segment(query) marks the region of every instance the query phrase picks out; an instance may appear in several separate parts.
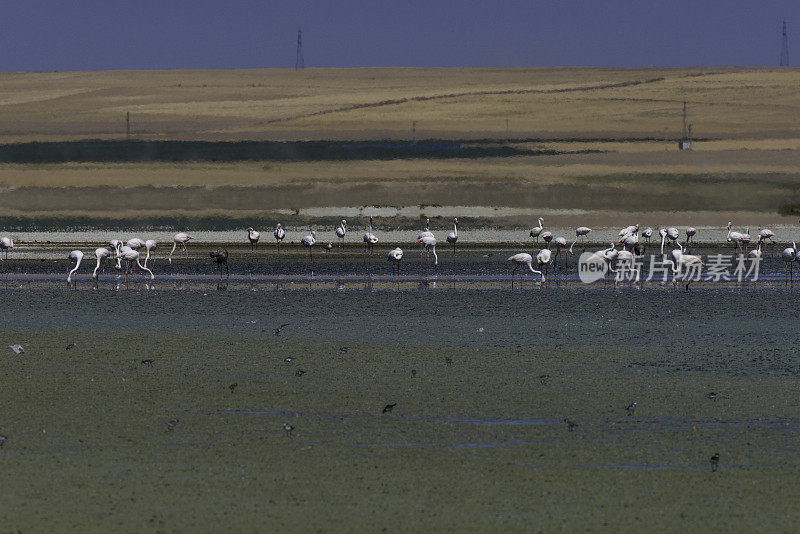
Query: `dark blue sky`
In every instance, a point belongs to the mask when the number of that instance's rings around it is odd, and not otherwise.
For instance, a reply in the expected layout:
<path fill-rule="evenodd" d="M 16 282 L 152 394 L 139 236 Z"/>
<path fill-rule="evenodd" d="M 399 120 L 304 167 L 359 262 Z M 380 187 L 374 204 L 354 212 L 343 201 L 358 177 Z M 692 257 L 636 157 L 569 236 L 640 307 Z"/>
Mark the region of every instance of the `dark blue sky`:
<path fill-rule="evenodd" d="M 800 65 L 800 2 L 794 1 L 608 1 L 475 1 L 449 2 L 441 0 L 267 1 L 154 0 L 56 1 L 24 0 L 5 3 L 0 20 L 0 71 L 31 70 L 293 67 L 294 63 L 296 31 L 302 25 L 306 66 L 329 67 L 388 66 L 546 66 L 569 65 L 614 66 L 776 65 L 780 59 L 780 20 L 785 17 L 789 25 L 790 63 Z"/>

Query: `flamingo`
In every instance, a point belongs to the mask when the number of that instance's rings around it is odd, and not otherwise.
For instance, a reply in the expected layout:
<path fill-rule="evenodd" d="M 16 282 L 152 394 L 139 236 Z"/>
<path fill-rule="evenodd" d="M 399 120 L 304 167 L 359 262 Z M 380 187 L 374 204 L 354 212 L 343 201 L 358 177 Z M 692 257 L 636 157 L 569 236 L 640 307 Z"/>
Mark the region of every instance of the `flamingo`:
<path fill-rule="evenodd" d="M 312 248 L 311 247 L 315 244 L 316 240 L 316 235 L 315 231 L 312 231 L 311 234 L 306 236 L 302 238 L 301 243 L 304 246 L 308 248 L 309 254 L 309 261 L 313 264 Z"/>
<path fill-rule="evenodd" d="M 119 259 L 125 260 L 127 264 L 126 267 L 126 283 L 127 281 L 129 269 L 132 275 L 133 270 L 132 268 L 134 261 L 140 269 L 150 273 L 150 281 L 154 280 L 154 276 L 151 270 L 144 266 L 140 262 L 140 256 L 139 252 L 127 246 L 122 246 L 116 256 Z"/>
<path fill-rule="evenodd" d="M 343 219 L 340 224 L 335 230 L 335 234 L 339 239 L 340 248 L 344 240 L 346 234 L 347 228 L 347 221 Z"/>
<path fill-rule="evenodd" d="M 550 245 L 553 239 L 553 234 L 549 231 L 543 231 L 540 237 L 546 242 L 548 250 L 550 247 Z"/>
<path fill-rule="evenodd" d="M 457 227 L 458 223 L 458 219 L 454 217 L 454 231 L 449 233 L 446 237 L 447 242 L 453 244 L 453 256 L 456 251 L 456 243 L 458 238 Z"/>
<path fill-rule="evenodd" d="M 633 250 L 638 243 L 638 233 L 627 233 L 618 240 L 617 244 L 622 244 L 624 249 L 629 251 Z"/>
<path fill-rule="evenodd" d="M 280 249 L 280 244 L 286 236 L 284 229 L 282 227 L 281 223 L 278 223 L 273 233 L 274 237 L 276 240 L 277 249 L 279 255 Z"/>
<path fill-rule="evenodd" d="M 430 218 L 426 219 L 425 229 L 419 234 L 417 238 L 418 240 L 424 237 L 434 237 L 433 233 L 429 230 L 429 225 L 430 221 L 429 219 Z"/>
<path fill-rule="evenodd" d="M 653 230 L 650 226 L 642 232 L 642 236 L 647 240 L 647 244 L 649 245 L 653 234 Z"/>
<path fill-rule="evenodd" d="M 762 256 L 762 240 L 760 237 L 757 242 L 757 245 L 756 249 L 754 249 L 748 252 L 748 258 L 753 259 L 758 259 L 760 260 Z"/>
<path fill-rule="evenodd" d="M 139 238 L 133 238 L 129 240 L 128 240 L 127 244 L 131 249 L 136 250 L 137 250 L 145 245 L 145 241 Z"/>
<path fill-rule="evenodd" d="M 70 286 L 72 283 L 72 275 L 77 271 L 84 256 L 83 252 L 79 250 L 74 250 L 69 253 L 69 260 L 76 260 L 75 267 L 69 271 L 67 281 Z"/>
<path fill-rule="evenodd" d="M 532 273 L 540 275 L 541 277 L 540 283 L 544 284 L 545 280 L 545 276 L 542 271 L 533 269 L 532 264 L 533 258 L 530 254 L 526 253 L 518 253 L 508 258 L 507 260 L 515 263 L 514 269 L 512 271 L 512 287 L 513 285 L 514 276 L 519 266 L 526 265 Z"/>
<path fill-rule="evenodd" d="M 8 260 L 8 250 L 15 247 L 12 239 L 8 237 L 0 237 L 0 253 L 5 253 L 5 259 Z"/>
<path fill-rule="evenodd" d="M 172 256 L 175 251 L 177 246 L 181 245 L 186 254 L 186 258 L 188 261 L 188 251 L 186 247 L 186 243 L 193 238 L 193 237 L 185 233 L 176 233 L 173 238 L 173 247 L 170 253 L 169 258 L 169 263 L 172 264 Z"/>
<path fill-rule="evenodd" d="M 420 238 L 419 237 L 418 242 L 422 244 L 422 250 L 420 260 L 420 266 L 422 263 L 422 259 L 424 255 L 426 259 L 426 263 L 429 263 L 429 258 L 431 253 L 433 253 L 435 261 L 434 262 L 434 266 L 438 266 L 438 257 L 435 249 L 437 242 L 435 237 L 429 236 L 424 237 Z"/>
<path fill-rule="evenodd" d="M 533 238 L 537 238 L 536 239 L 537 244 L 538 242 L 539 237 L 543 230 L 543 218 L 539 217 L 541 218 L 538 218 L 538 222 L 539 226 L 532 228 L 529 235 Z"/>
<path fill-rule="evenodd" d="M 664 245 L 667 239 L 668 240 L 672 241 L 674 245 L 677 245 L 677 241 L 679 233 L 676 227 L 669 227 L 667 228 L 662 228 L 658 231 L 661 237 L 661 254 L 664 255 Z"/>
<path fill-rule="evenodd" d="M 566 246 L 567 242 L 564 237 L 559 236 L 555 238 L 556 248 L 556 252 L 554 258 L 554 264 L 560 252 L 561 248 Z M 567 256 L 565 253 L 565 271 L 567 268 Z"/>
<path fill-rule="evenodd" d="M 769 229 L 763 228 L 759 231 L 758 235 L 760 241 L 766 241 L 768 238 L 770 241 L 770 243 L 773 243 L 772 239 L 775 235 L 773 231 Z M 770 253 L 770 256 L 772 256 L 772 253 Z"/>
<path fill-rule="evenodd" d="M 249 239 L 251 245 L 251 249 L 255 247 L 260 238 L 260 234 L 259 232 L 254 230 L 252 226 L 247 228 L 248 236 L 248 241 Z"/>
<path fill-rule="evenodd" d="M 681 274 L 682 268 L 685 266 L 703 265 L 704 264 L 702 260 L 699 256 L 686 254 L 684 252 L 684 245 L 678 244 L 680 248 L 672 250 L 673 261 L 674 265 L 673 266 L 673 285 L 677 288 L 677 276 Z M 689 292 L 689 285 L 692 281 L 690 280 L 686 282 L 685 290 Z M 682 281 L 686 281 L 686 275 L 690 273 L 688 271 L 683 274 Z"/>
<path fill-rule="evenodd" d="M 619 231 L 618 235 L 621 239 L 622 238 L 630 234 L 638 234 L 639 228 L 639 224 L 635 225 L 629 226 Z"/>
<path fill-rule="evenodd" d="M 387 261 L 392 262 L 392 274 L 394 277 L 395 265 L 397 270 L 397 275 L 399 278 L 400 272 L 400 263 L 403 257 L 403 252 L 401 248 L 397 247 L 389 252 Z"/>
<path fill-rule="evenodd" d="M 93 279 L 97 281 L 99 278 L 98 272 L 104 263 L 106 259 L 110 257 L 112 253 L 106 248 L 100 247 L 95 250 L 95 254 L 97 259 L 97 264 L 94 270 L 92 275 Z"/>
<path fill-rule="evenodd" d="M 783 260 L 789 263 L 790 271 L 790 283 L 793 283 L 793 264 L 797 258 L 797 250 L 796 243 L 792 241 L 792 247 L 788 247 L 783 250 L 781 255 Z"/>
<path fill-rule="evenodd" d="M 732 226 L 732 222 L 728 222 L 727 226 L 728 232 L 726 239 L 727 242 L 734 242 L 739 250 L 742 251 L 742 243 L 749 242 L 750 238 L 749 231 L 749 227 L 746 233 L 736 232 L 731 230 Z"/>
<path fill-rule="evenodd" d="M 539 251 L 536 256 L 537 266 L 540 268 L 544 267 L 545 276 L 547 273 L 548 267 L 551 263 L 552 255 L 551 251 L 548 247 Z"/>
<path fill-rule="evenodd" d="M 372 255 L 373 247 L 378 241 L 378 239 L 373 233 L 373 217 L 370 215 L 370 219 L 368 232 L 363 235 L 363 241 L 365 244 L 365 256 L 368 251 L 371 256 Z"/>
<path fill-rule="evenodd" d="M 697 232 L 696 228 L 692 227 L 688 227 L 685 231 L 687 237 L 686 242 L 687 247 L 689 243 L 691 241 L 692 241 Z"/>
<path fill-rule="evenodd" d="M 115 254 L 119 254 L 121 247 L 125 245 L 121 240 L 113 239 L 109 243 L 113 250 Z M 115 268 L 118 272 L 122 269 L 121 262 L 120 258 L 116 258 Z"/>
<path fill-rule="evenodd" d="M 593 229 L 583 226 L 577 228 L 575 232 L 577 237 L 570 247 L 570 254 L 574 253 L 573 252 L 573 248 L 581 236 L 585 236 L 588 243 L 588 238 L 587 236 Z"/>
<path fill-rule="evenodd" d="M 152 259 L 151 264 L 151 269 L 154 265 L 154 253 L 151 259 L 151 252 L 155 251 L 157 247 L 157 241 L 150 239 L 145 241 L 146 254 L 145 261 L 145 266 L 147 266 L 148 260 Z"/>

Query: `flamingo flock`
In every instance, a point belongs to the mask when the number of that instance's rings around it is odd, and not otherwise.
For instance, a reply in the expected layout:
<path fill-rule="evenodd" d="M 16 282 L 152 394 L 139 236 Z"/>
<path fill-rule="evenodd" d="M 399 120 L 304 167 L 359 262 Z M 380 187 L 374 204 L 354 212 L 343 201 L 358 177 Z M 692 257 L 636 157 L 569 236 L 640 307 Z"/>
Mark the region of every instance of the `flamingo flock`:
<path fill-rule="evenodd" d="M 151 282 L 155 277 L 153 271 L 158 243 L 154 240 L 135 237 L 125 241 L 114 239 L 109 242 L 109 248 L 101 247 L 94 250 L 96 262 L 91 276 L 96 284 L 105 272 L 107 261 L 113 260 L 117 271 L 124 271 L 125 281 L 138 270 L 146 274 Z M 524 268 L 539 276 L 539 283 L 544 284 L 551 268 L 555 270 L 558 257 L 567 246 L 567 239 L 544 229 L 544 218 L 539 218 L 537 225 L 528 234 L 538 242 L 540 237 L 545 245 L 535 255 L 525 252 L 514 254 L 506 260 L 514 265 L 511 274 L 512 284 L 519 268 Z M 636 258 L 643 255 L 654 233 L 650 226 L 641 232 L 644 242 L 640 242 L 640 226 L 636 224 L 621 229 L 617 235 L 618 239 L 607 247 L 590 253 L 589 260 L 604 263 L 610 272 L 616 273 L 618 268 L 626 264 L 632 265 Z M 675 227 L 660 227 L 660 254 L 672 264 L 673 282 L 677 286 L 677 279 L 682 277 L 688 291 L 690 283 L 683 274 L 704 265 L 702 259 L 688 250 L 699 230 L 693 227 L 686 227 L 684 242 L 679 242 L 680 231 Z M 440 264 L 436 250 L 437 240 L 430 228 L 430 219 L 426 219 L 424 229 L 418 234 L 416 242 L 420 247 L 420 267 Z M 726 242 L 733 244 L 739 253 L 744 257 L 744 245 L 749 243 L 751 238 L 748 227 L 743 232 L 734 230 L 732 222 L 727 223 Z M 760 228 L 755 248 L 746 253 L 746 258 L 761 260 L 767 240 L 772 243 L 776 233 L 766 228 Z M 187 245 L 194 237 L 181 231 L 173 236 L 173 245 L 168 257 L 168 264 L 172 264 L 173 256 L 182 249 L 184 258 L 189 260 Z M 75 286 L 75 277 L 84 258 L 84 252 L 74 249 L 68 256 L 70 266 L 67 276 L 68 285 Z M 575 254 L 574 248 L 582 239 L 588 244 L 588 234 L 593 230 L 585 225 L 575 229 L 575 239 L 564 253 L 564 272 L 568 267 L 568 255 Z M 792 246 L 782 249 L 781 258 L 788 266 L 790 280 L 793 280 L 793 264 L 800 261 L 800 252 L 793 241 Z M 379 241 L 374 232 L 372 216 L 363 237 L 365 259 L 372 256 L 374 247 Z M 392 276 L 399 275 L 404 253 L 400 246 L 388 251 L 387 261 L 392 264 Z M 221 278 L 224 270 L 228 276 L 228 250 L 218 249 L 209 255 L 217 262 Z M 313 249 L 317 241 L 317 233 L 313 230 L 299 241 L 308 251 L 308 263 L 313 265 Z M 446 240 L 455 256 L 458 239 L 458 218 L 453 218 L 453 231 L 447 233 Z M 7 260 L 9 251 L 15 247 L 11 237 L 0 237 L 0 261 Z M 347 234 L 348 222 L 344 218 L 333 231 L 341 246 Z M 286 233 L 279 222 L 273 231 L 278 254 Z M 250 226 L 246 231 L 251 248 L 255 249 L 261 234 Z M 328 243 L 325 252 L 331 249 L 333 243 Z"/>

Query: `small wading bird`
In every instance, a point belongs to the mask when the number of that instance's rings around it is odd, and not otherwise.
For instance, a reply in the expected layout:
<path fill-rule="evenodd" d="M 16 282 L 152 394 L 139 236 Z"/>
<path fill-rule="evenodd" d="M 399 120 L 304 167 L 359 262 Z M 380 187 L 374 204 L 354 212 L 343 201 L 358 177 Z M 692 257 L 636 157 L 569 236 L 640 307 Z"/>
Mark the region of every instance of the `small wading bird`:
<path fill-rule="evenodd" d="M 14 248 L 14 244 L 12 239 L 8 237 L 0 237 L 0 254 L 4 254 L 5 260 L 9 259 L 8 258 L 8 250 Z"/>
<path fill-rule="evenodd" d="M 575 429 L 574 428 L 578 426 L 578 424 L 566 418 L 562 420 L 566 423 L 569 431 L 571 432 Z"/>
<path fill-rule="evenodd" d="M 538 218 L 538 222 L 539 226 L 535 227 L 533 227 L 530 231 L 529 236 L 536 239 L 537 244 L 538 243 L 539 237 L 541 234 L 543 230 L 543 218 Z"/>
<path fill-rule="evenodd" d="M 248 235 L 248 239 L 251 245 L 251 249 L 255 247 L 258 242 L 260 238 L 260 233 L 256 231 L 251 227 L 247 228 Z"/>
<path fill-rule="evenodd" d="M 339 240 L 340 248 L 344 240 L 347 229 L 347 221 L 343 219 L 335 230 L 336 235 Z"/>
<path fill-rule="evenodd" d="M 373 250 L 373 246 L 378 242 L 378 238 L 373 234 L 373 217 L 370 215 L 368 232 L 363 235 L 363 241 L 365 245 L 365 255 L 367 254 L 372 255 Z"/>
<path fill-rule="evenodd" d="M 394 276 L 396 268 L 398 278 L 400 274 L 400 263 L 403 257 L 403 251 L 398 247 L 389 252 L 387 261 L 392 262 L 392 275 Z"/>
<path fill-rule="evenodd" d="M 95 249 L 96 260 L 97 258 L 97 264 L 93 272 L 93 278 L 95 281 L 99 281 L 99 275 L 98 271 L 102 268 L 102 272 L 104 272 L 105 266 L 105 261 L 110 257 L 112 253 L 107 249 L 103 247 Z"/>
<path fill-rule="evenodd" d="M 727 227 L 728 231 L 726 241 L 735 243 L 738 250 L 742 253 L 742 244 L 750 241 L 749 228 L 747 229 L 746 233 L 742 233 L 731 230 L 732 226 L 732 222 L 728 222 Z"/>
<path fill-rule="evenodd" d="M 628 416 L 632 416 L 633 415 L 635 411 L 637 406 L 637 402 L 633 402 L 626 407 L 626 409 Z"/>
<path fill-rule="evenodd" d="M 290 325 L 292 323 L 285 323 L 280 325 L 275 329 L 274 334 L 276 336 L 280 335 L 281 332 L 283 328 Z"/>
<path fill-rule="evenodd" d="M 278 255 L 280 251 L 280 245 L 285 237 L 285 232 L 280 223 L 278 223 L 273 233 L 276 242 Z"/>
<path fill-rule="evenodd" d="M 237 387 L 238 387 L 238 383 L 235 382 L 231 384 L 227 387 L 230 389 L 231 393 L 234 393 Z"/>
<path fill-rule="evenodd" d="M 454 230 L 447 235 L 446 238 L 447 242 L 452 244 L 453 248 L 453 256 L 456 252 L 456 243 L 458 239 L 457 224 L 458 226 L 458 219 L 454 217 Z"/>
<path fill-rule="evenodd" d="M 430 263 L 429 259 L 432 252 L 434 259 L 434 266 L 438 266 L 438 257 L 436 251 L 436 246 L 437 242 L 435 237 L 429 236 L 418 238 L 418 242 L 422 245 L 420 260 L 420 266 L 422 265 L 424 257 L 426 265 Z"/>
<path fill-rule="evenodd" d="M 532 264 L 533 258 L 530 254 L 526 253 L 519 253 L 510 257 L 509 257 L 507 261 L 512 261 L 515 265 L 512 271 L 512 287 L 513 285 L 514 275 L 519 267 L 523 265 L 527 265 L 529 269 L 532 273 L 540 275 L 541 277 L 540 283 L 543 284 L 545 281 L 545 276 L 541 271 L 533 269 Z"/>
<path fill-rule="evenodd" d="M 570 247 L 570 254 L 572 254 L 574 245 L 577 243 L 580 237 L 585 237 L 588 244 L 588 235 L 593 229 L 583 226 L 577 228 L 575 232 L 577 237 Z"/>
<path fill-rule="evenodd" d="M 76 261 L 75 267 L 69 271 L 67 281 L 69 286 L 73 284 L 72 278 L 73 274 L 77 271 L 84 256 L 83 252 L 79 250 L 74 250 L 69 253 L 69 259 Z"/>
<path fill-rule="evenodd" d="M 719 463 L 720 457 L 719 453 L 715 453 L 710 459 L 711 469 L 712 472 L 716 472 L 719 466 Z"/>
<path fill-rule="evenodd" d="M 287 423 L 283 423 L 283 428 L 287 435 L 287 436 L 291 437 L 294 427 Z"/>
<path fill-rule="evenodd" d="M 228 257 L 228 251 L 225 249 L 219 249 L 219 248 L 215 251 L 209 253 L 210 257 L 215 260 L 218 266 L 219 270 L 220 279 L 222 279 L 222 270 L 224 265 L 226 273 L 227 278 L 229 278 Z"/>
<path fill-rule="evenodd" d="M 185 257 L 188 262 L 188 252 L 186 244 L 189 240 L 193 239 L 193 237 L 185 233 L 176 233 L 173 238 L 173 247 L 170 253 L 169 258 L 169 263 L 172 264 L 172 256 L 179 244 L 185 252 Z"/>
<path fill-rule="evenodd" d="M 316 235 L 315 231 L 312 231 L 311 234 L 306 236 L 301 239 L 301 244 L 308 249 L 309 255 L 309 262 L 313 264 L 312 249 L 313 246 L 316 242 Z"/>
<path fill-rule="evenodd" d="M 396 403 L 392 404 L 386 404 L 382 411 L 382 414 L 384 414 L 392 412 L 394 407 L 398 404 Z"/>

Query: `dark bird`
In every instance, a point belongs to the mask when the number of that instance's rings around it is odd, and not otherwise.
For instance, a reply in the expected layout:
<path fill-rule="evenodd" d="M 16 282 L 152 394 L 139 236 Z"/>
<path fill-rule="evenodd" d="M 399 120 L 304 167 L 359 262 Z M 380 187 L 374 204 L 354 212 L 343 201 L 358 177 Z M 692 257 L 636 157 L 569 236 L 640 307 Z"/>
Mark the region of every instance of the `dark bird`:
<path fill-rule="evenodd" d="M 383 414 L 388 413 L 393 411 L 393 408 L 398 404 L 396 403 L 392 404 L 388 404 L 383 408 L 382 412 Z"/>
<path fill-rule="evenodd" d="M 168 420 L 167 427 L 169 431 L 172 431 L 176 427 L 179 422 L 179 420 L 177 419 L 173 419 L 169 421 Z"/>
<path fill-rule="evenodd" d="M 295 359 L 291 357 L 286 357 L 284 361 L 287 363 L 289 363 L 293 361 Z"/>
<path fill-rule="evenodd" d="M 540 381 L 542 385 L 546 385 L 549 379 L 550 379 L 550 375 L 546 374 L 544 374 L 539 376 Z"/>
<path fill-rule="evenodd" d="M 1 435 L 0 436 L 0 447 L 2 447 L 8 439 L 7 436 Z"/>
<path fill-rule="evenodd" d="M 717 398 L 718 394 L 715 392 L 710 392 L 706 394 L 706 396 L 707 398 L 713 401 Z"/>
<path fill-rule="evenodd" d="M 445 362 L 447 365 L 451 365 L 453 362 L 452 358 L 450 357 L 445 357 Z"/>
<path fill-rule="evenodd" d="M 290 325 L 292 323 L 284 323 L 275 329 L 274 334 L 274 335 L 279 336 L 283 328 Z"/>
<path fill-rule="evenodd" d="M 633 415 L 635 411 L 637 406 L 637 402 L 633 402 L 626 407 L 626 409 L 628 416 L 632 416 Z"/>
<path fill-rule="evenodd" d="M 65 349 L 65 350 L 69 350 L 75 347 L 76 345 L 77 344 L 73 342 L 73 343 L 68 344 Z"/>
<path fill-rule="evenodd" d="M 284 423 L 283 425 L 283 429 L 284 429 L 287 435 L 291 437 L 294 427 L 287 423 Z"/>
<path fill-rule="evenodd" d="M 234 382 L 228 386 L 232 394 L 233 393 L 234 393 L 236 388 L 238 387 L 238 383 Z"/>
<path fill-rule="evenodd" d="M 218 248 L 217 250 L 209 254 L 211 258 L 215 260 L 219 268 L 220 274 L 220 280 L 222 277 L 222 270 L 224 265 L 224 267 L 228 278 L 229 277 L 228 260 L 228 252 L 226 249 L 222 249 Z"/>
<path fill-rule="evenodd" d="M 412 369 L 411 374 L 414 379 L 417 375 L 417 371 L 414 369 Z"/>
<path fill-rule="evenodd" d="M 145 365 L 152 366 L 154 362 L 154 360 L 150 359 L 145 359 L 140 362 Z"/>
<path fill-rule="evenodd" d="M 295 375 L 299 377 L 307 373 L 305 372 L 307 371 L 300 369 L 298 369 L 295 374 Z"/>
<path fill-rule="evenodd" d="M 578 424 L 573 421 L 570 420 L 566 418 L 563 421 L 567 424 L 568 428 L 569 431 L 572 432 L 574 428 L 578 426 Z"/>
<path fill-rule="evenodd" d="M 720 456 L 719 453 L 715 453 L 710 459 L 711 467 L 711 471 L 714 472 L 718 469 Z"/>
<path fill-rule="evenodd" d="M 348 351 L 348 347 L 340 347 L 340 351 L 342 352 L 346 352 Z"/>

